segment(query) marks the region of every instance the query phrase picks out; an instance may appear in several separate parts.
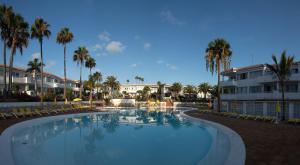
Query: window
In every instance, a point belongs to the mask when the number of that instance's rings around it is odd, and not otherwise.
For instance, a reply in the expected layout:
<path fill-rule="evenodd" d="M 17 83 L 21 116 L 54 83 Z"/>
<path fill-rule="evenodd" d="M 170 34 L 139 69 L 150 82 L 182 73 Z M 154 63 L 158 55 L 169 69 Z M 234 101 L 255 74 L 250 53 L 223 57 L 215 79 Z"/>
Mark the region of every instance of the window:
<path fill-rule="evenodd" d="M 247 73 L 240 73 L 242 74 L 238 74 L 238 79 L 241 80 L 247 79 Z"/>
<path fill-rule="evenodd" d="M 262 87 L 260 86 L 250 86 L 249 91 L 249 93 L 261 93 L 262 91 Z"/>
<path fill-rule="evenodd" d="M 286 92 L 292 92 L 290 93 L 294 92 L 296 93 L 297 91 L 298 93 L 298 84 L 296 83 L 289 83 L 291 84 L 287 84 L 286 87 Z"/>
<path fill-rule="evenodd" d="M 229 87 L 224 87 L 223 90 L 223 94 L 234 94 L 235 92 L 235 88 Z"/>
<path fill-rule="evenodd" d="M 276 83 L 273 83 L 269 84 L 264 84 L 264 91 L 265 93 L 269 93 L 275 91 L 276 89 Z"/>
<path fill-rule="evenodd" d="M 242 94 L 243 93 L 247 93 L 247 87 L 238 87 L 237 89 L 237 93 Z"/>
<path fill-rule="evenodd" d="M 260 71 L 254 71 L 249 73 L 249 77 L 251 78 L 255 78 L 261 76 L 262 76 L 262 70 L 258 70 Z"/>
<path fill-rule="evenodd" d="M 299 73 L 299 72 L 298 68 L 292 68 L 291 73 L 295 73 L 295 74 Z"/>

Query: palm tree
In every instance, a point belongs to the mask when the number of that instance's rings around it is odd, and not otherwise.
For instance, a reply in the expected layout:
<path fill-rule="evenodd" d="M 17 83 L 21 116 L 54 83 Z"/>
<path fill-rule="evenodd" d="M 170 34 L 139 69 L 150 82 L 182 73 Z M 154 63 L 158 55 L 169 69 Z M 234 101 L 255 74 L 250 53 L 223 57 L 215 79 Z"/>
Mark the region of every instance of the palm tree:
<path fill-rule="evenodd" d="M 182 89 L 182 84 L 178 82 L 175 82 L 175 84 L 174 82 L 170 88 L 170 91 L 174 93 L 175 93 L 175 98 L 177 101 L 179 93 Z"/>
<path fill-rule="evenodd" d="M 91 72 L 92 68 L 94 68 L 96 65 L 95 59 L 90 56 L 88 56 L 85 62 L 85 67 L 88 68 L 89 68 L 90 74 L 90 76 L 92 76 Z"/>
<path fill-rule="evenodd" d="M 31 62 L 30 60 L 27 65 L 28 67 L 26 71 L 28 73 L 32 74 L 33 79 L 34 77 L 35 83 L 35 96 L 37 96 L 37 74 L 41 72 L 41 67 L 42 63 L 38 61 L 40 60 L 38 58 L 34 58 Z"/>
<path fill-rule="evenodd" d="M 157 83 L 158 88 L 157 92 L 158 98 L 160 101 L 163 100 L 164 90 L 164 88 L 165 84 L 164 84 L 159 81 Z"/>
<path fill-rule="evenodd" d="M 209 69 L 212 74 L 216 71 L 214 70 L 216 70 L 218 78 L 218 98 L 217 96 L 218 102 L 218 109 L 216 109 L 220 112 L 221 101 L 220 98 L 220 80 L 221 64 L 224 70 L 230 68 L 230 64 L 232 52 L 230 44 L 225 40 L 223 39 L 215 39 L 209 43 L 207 48 L 206 49 L 206 53 L 205 57 L 206 63 L 206 67 L 207 71 Z"/>
<path fill-rule="evenodd" d="M 97 95 L 97 99 L 99 99 L 98 96 L 98 90 L 100 86 L 100 82 L 102 81 L 102 76 L 101 72 L 96 71 L 93 75 L 94 79 L 96 82 L 96 84 L 95 85 L 97 90 L 96 91 Z"/>
<path fill-rule="evenodd" d="M 96 65 L 95 59 L 90 56 L 87 57 L 89 58 L 87 58 L 85 63 L 85 67 L 89 68 L 90 72 L 90 76 L 89 74 L 90 80 L 88 80 L 94 82 L 95 81 L 93 76 L 92 75 L 91 71 Z M 92 98 L 92 89 L 94 88 L 91 88 L 90 91 L 90 103 L 92 100 L 91 101 Z"/>
<path fill-rule="evenodd" d="M 280 88 L 281 86 L 282 102 L 282 120 L 285 120 L 285 84 L 289 77 L 291 72 L 290 71 L 294 61 L 294 56 L 286 56 L 286 52 L 284 50 L 281 55 L 281 60 L 280 58 L 279 64 L 275 55 L 272 55 L 272 59 L 275 64 L 275 65 L 266 64 L 266 65 L 276 76 L 279 82 Z"/>
<path fill-rule="evenodd" d="M 207 83 L 203 83 L 198 86 L 198 91 L 203 93 L 204 95 L 204 99 L 205 101 L 207 97 L 207 93 L 209 93 L 212 87 Z"/>
<path fill-rule="evenodd" d="M 38 39 L 40 46 L 40 59 L 42 64 L 41 67 L 41 105 L 43 108 L 43 99 L 44 95 L 43 90 L 43 84 L 44 80 L 43 73 L 43 63 L 44 65 L 43 58 L 43 39 L 44 37 L 49 38 L 51 34 L 50 30 L 49 29 L 50 25 L 44 20 L 43 19 L 38 17 L 39 18 L 36 18 L 34 23 L 32 24 L 31 29 L 31 38 L 34 39 L 34 38 Z"/>
<path fill-rule="evenodd" d="M 197 93 L 194 86 L 192 85 L 186 85 L 188 86 L 184 87 L 184 93 L 190 94 L 194 94 Z"/>
<path fill-rule="evenodd" d="M 16 53 L 16 52 L 18 48 L 22 56 L 23 51 L 23 48 L 26 48 L 28 45 L 29 32 L 29 28 L 28 23 L 24 21 L 24 19 L 21 15 L 17 14 L 18 15 L 13 15 L 10 21 L 9 32 L 9 37 L 8 42 L 10 43 L 6 44 L 10 47 L 10 51 L 9 70 L 9 83 L 8 87 L 9 91 L 8 93 L 11 94 L 12 88 L 12 74 L 13 62 L 13 58 Z"/>
<path fill-rule="evenodd" d="M 148 100 L 150 92 L 151 92 L 151 90 L 149 86 L 145 86 L 142 91 L 142 94 L 143 100 Z"/>
<path fill-rule="evenodd" d="M 119 80 L 118 82 L 116 78 L 117 77 L 112 76 L 108 76 L 106 80 L 103 84 L 109 88 L 110 90 L 110 95 L 112 95 L 114 91 L 115 90 L 119 90 L 120 86 Z"/>
<path fill-rule="evenodd" d="M 4 88 L 3 93 L 6 98 L 7 92 L 7 83 L 6 79 L 7 75 L 7 72 L 6 67 L 7 69 L 6 62 L 6 51 L 8 42 L 10 35 L 10 21 L 14 15 L 12 7 L 10 5 L 9 7 L 5 5 L 0 5 L 0 22 L 1 38 L 3 42 L 3 52 L 4 70 Z"/>
<path fill-rule="evenodd" d="M 65 46 L 73 40 L 73 33 L 68 30 L 70 29 L 65 27 L 63 28 L 62 28 L 60 32 L 57 33 L 57 35 L 56 42 L 63 45 L 64 47 L 64 96 L 65 102 L 67 102 L 66 93 L 67 92 L 66 83 L 67 78 L 66 71 L 66 49 L 68 48 Z"/>
<path fill-rule="evenodd" d="M 130 82 L 128 78 L 126 81 L 128 85 L 129 81 Z"/>
<path fill-rule="evenodd" d="M 84 47 L 78 47 L 78 49 L 74 51 L 73 60 L 74 61 L 76 61 L 79 66 L 80 63 L 80 99 L 82 99 L 82 91 L 83 87 L 82 78 L 82 68 L 85 61 L 89 56 L 88 54 L 88 50 Z"/>
<path fill-rule="evenodd" d="M 135 76 L 136 84 L 138 82 L 139 78 L 139 76 Z"/>

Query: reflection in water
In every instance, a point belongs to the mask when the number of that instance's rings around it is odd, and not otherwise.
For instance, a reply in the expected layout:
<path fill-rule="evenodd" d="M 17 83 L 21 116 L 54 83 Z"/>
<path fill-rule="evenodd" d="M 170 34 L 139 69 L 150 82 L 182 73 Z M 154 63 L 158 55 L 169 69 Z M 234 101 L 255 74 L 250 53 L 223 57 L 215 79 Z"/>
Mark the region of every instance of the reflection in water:
<path fill-rule="evenodd" d="M 85 116 L 70 117 L 63 120 L 59 120 L 36 125 L 20 130 L 16 131 L 12 139 L 13 153 L 16 164 L 29 165 L 43 164 L 47 165 L 54 164 L 62 165 L 75 164 L 85 165 L 100 164 L 168 164 L 172 163 L 179 164 L 194 164 L 201 160 L 207 153 L 213 151 L 209 148 L 217 143 L 211 141 L 217 137 L 216 130 L 206 125 L 195 123 L 181 117 L 179 111 L 171 111 L 161 112 L 141 110 L 121 110 L 112 112 L 90 114 Z M 228 143 L 225 137 L 218 146 Z M 225 156 L 220 155 L 220 162 Z M 181 158 L 179 158 L 185 155 L 187 160 Z"/>

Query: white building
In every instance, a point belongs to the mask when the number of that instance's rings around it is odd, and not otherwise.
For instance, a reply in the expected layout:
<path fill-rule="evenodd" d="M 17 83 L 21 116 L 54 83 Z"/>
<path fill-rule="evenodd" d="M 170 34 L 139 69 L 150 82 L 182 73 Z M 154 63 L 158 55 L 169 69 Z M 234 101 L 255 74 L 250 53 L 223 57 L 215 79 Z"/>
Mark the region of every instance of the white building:
<path fill-rule="evenodd" d="M 274 116 L 276 103 L 281 100 L 280 86 L 277 79 L 273 73 L 263 64 L 251 66 L 240 68 L 234 68 L 225 71 L 220 74 L 224 77 L 220 84 L 221 86 L 221 99 L 222 103 L 221 110 L 234 112 L 252 114 L 257 115 L 261 115 Z M 300 117 L 300 61 L 293 64 L 291 71 L 291 74 L 286 84 L 285 97 L 287 101 L 286 108 L 286 116 L 290 118 L 295 117 Z"/>
<path fill-rule="evenodd" d="M 28 76 L 25 69 L 14 67 L 12 70 L 12 82 L 14 86 L 18 86 L 19 91 L 24 92 L 31 94 L 34 89 L 35 80 L 32 76 Z M 54 89 L 57 91 L 63 91 L 64 85 L 64 78 L 55 75 L 50 73 L 44 72 L 44 88 L 45 90 L 50 89 Z M 67 79 L 67 88 L 70 89 L 75 93 L 79 91 L 79 82 L 80 81 Z M 0 91 L 2 94 L 4 87 L 4 65 L 0 63 Z M 40 85 L 41 81 L 40 77 L 37 77 L 37 87 L 40 88 Z M 8 76 L 8 66 L 7 68 L 7 75 L 6 79 L 7 85 L 8 86 L 9 79 Z"/>
<path fill-rule="evenodd" d="M 150 93 L 154 93 L 158 91 L 158 85 L 156 84 L 121 84 L 120 88 L 120 92 L 122 93 L 125 92 L 132 96 L 135 96 L 137 93 L 137 91 L 145 89 L 143 88 L 147 86 L 149 87 L 151 91 Z M 168 93 L 169 91 L 169 89 L 171 85 L 166 84 L 165 86 L 164 84 L 164 93 Z"/>

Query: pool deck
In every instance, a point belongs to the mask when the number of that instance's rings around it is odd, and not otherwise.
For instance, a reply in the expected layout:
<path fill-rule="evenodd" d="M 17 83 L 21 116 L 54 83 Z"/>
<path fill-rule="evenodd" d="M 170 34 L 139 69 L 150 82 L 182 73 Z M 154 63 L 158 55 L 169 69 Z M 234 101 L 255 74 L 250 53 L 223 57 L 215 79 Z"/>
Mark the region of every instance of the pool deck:
<path fill-rule="evenodd" d="M 250 165 L 254 164 L 261 165 L 281 165 L 283 164 L 296 165 L 300 164 L 300 154 L 299 150 L 300 144 L 300 126 L 291 125 L 282 123 L 278 125 L 273 124 L 259 121 L 248 120 L 232 118 L 222 116 L 218 116 L 211 114 L 204 114 L 197 111 L 191 111 L 186 113 L 190 116 L 215 122 L 223 125 L 233 130 L 241 136 L 246 146 L 246 165 Z M 7 128 L 12 125 L 23 121 L 33 119 L 39 117 L 33 117 L 29 118 L 12 119 L 4 120 L 0 120 L 0 134 Z M 79 113 L 77 112 L 69 112 L 65 114 Z M 82 111 L 83 114 L 89 111 Z"/>
<path fill-rule="evenodd" d="M 230 128 L 239 134 L 242 138 L 246 146 L 246 165 L 286 165 L 284 164 L 293 165 L 300 165 L 300 125 L 292 125 L 283 123 L 275 125 L 276 124 L 259 121 L 249 120 L 240 119 L 201 113 L 198 111 L 190 111 L 186 113 L 190 116 L 219 123 L 225 126 Z"/>

